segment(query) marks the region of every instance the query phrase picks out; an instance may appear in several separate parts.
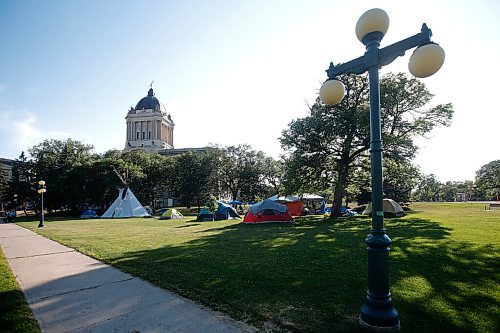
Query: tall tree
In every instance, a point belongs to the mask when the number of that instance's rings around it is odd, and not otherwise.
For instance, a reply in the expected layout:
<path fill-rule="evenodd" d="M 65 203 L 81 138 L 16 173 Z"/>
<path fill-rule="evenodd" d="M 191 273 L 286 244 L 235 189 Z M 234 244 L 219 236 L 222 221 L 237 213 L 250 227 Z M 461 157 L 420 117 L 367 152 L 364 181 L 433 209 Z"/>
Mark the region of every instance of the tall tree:
<path fill-rule="evenodd" d="M 263 187 L 262 189 L 264 196 L 271 196 L 275 194 L 282 193 L 283 191 L 284 164 L 283 160 L 276 160 L 269 156 L 265 156 L 262 161 L 261 166 L 261 176 L 260 176 Z"/>
<path fill-rule="evenodd" d="M 221 149 L 222 153 L 219 158 L 220 159 L 219 170 L 219 180 L 222 186 L 222 190 L 229 192 L 233 200 L 241 199 L 246 200 L 252 200 L 261 194 L 265 193 L 264 176 L 264 171 L 265 165 L 269 162 L 263 152 L 254 150 L 248 145 L 240 145 L 236 146 L 229 146 Z"/>
<path fill-rule="evenodd" d="M 75 209 L 77 204 L 71 199 L 80 197 L 78 194 L 74 195 L 69 192 L 73 190 L 81 191 L 81 188 L 75 187 L 75 180 L 65 174 L 70 172 L 71 168 L 82 164 L 89 161 L 93 158 L 92 152 L 93 146 L 84 144 L 76 140 L 68 139 L 64 141 L 51 139 L 53 140 L 46 140 L 39 144 L 32 147 L 29 152 L 33 159 L 33 168 L 38 180 L 42 179 L 46 182 L 47 190 L 47 197 L 51 199 L 46 201 L 46 205 L 49 210 L 71 207 Z"/>
<path fill-rule="evenodd" d="M 360 164 L 363 157 L 367 157 L 370 147 L 369 124 L 369 100 L 368 81 L 366 76 L 344 76 L 340 78 L 346 87 L 346 95 L 340 104 L 333 106 L 327 106 L 320 103 L 319 98 L 310 108 L 310 116 L 292 121 L 287 129 L 283 131 L 280 140 L 283 148 L 290 152 L 293 169 L 304 171 L 299 176 L 306 181 L 294 180 L 306 187 L 310 178 L 333 175 L 334 197 L 332 217 L 339 216 L 343 198 L 349 181 L 350 170 Z M 423 83 L 404 74 L 388 74 L 381 79 L 382 134 L 384 142 L 385 155 L 390 158 L 408 160 L 413 158 L 417 148 L 413 142 L 413 137 L 424 135 L 437 126 L 449 126 L 454 109 L 451 104 L 444 104 L 431 107 L 426 107 L 432 96 Z"/>
<path fill-rule="evenodd" d="M 410 202 L 411 192 L 418 183 L 421 178 L 421 175 L 418 167 L 405 160 L 401 160 L 392 158 L 388 158 L 384 160 L 384 173 L 383 188 L 384 196 L 392 199 L 398 202 Z"/>
<path fill-rule="evenodd" d="M 476 173 L 476 185 L 481 188 L 486 192 L 487 198 L 489 200 L 500 200 L 500 160 L 494 160 L 482 166 Z"/>
<path fill-rule="evenodd" d="M 415 191 L 412 196 L 414 201 L 432 202 L 436 202 L 441 201 L 443 196 L 442 189 L 442 185 L 439 181 L 434 174 L 432 174 L 423 176 L 419 183 L 418 183 Z"/>
<path fill-rule="evenodd" d="M 173 187 L 175 194 L 180 197 L 186 206 L 190 207 L 195 204 L 199 207 L 210 199 L 210 195 L 217 192 L 217 167 L 219 163 L 217 152 L 210 148 L 202 153 L 189 152 L 175 157 L 174 167 L 173 168 L 174 172 Z"/>

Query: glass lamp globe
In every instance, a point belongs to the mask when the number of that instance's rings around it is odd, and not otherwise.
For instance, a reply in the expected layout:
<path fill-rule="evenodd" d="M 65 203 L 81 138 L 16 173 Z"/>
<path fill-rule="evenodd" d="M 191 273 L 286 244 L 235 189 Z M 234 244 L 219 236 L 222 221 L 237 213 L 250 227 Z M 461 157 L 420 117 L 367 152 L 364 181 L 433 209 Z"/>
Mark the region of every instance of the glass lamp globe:
<path fill-rule="evenodd" d="M 319 94 L 321 100 L 324 104 L 329 105 L 333 105 L 337 104 L 341 102 L 345 94 L 345 88 L 344 84 L 340 81 L 335 79 L 331 79 L 324 82 L 320 89 Z"/>
<path fill-rule="evenodd" d="M 389 19 L 388 14 L 383 10 L 378 8 L 374 8 L 365 12 L 358 20 L 355 30 L 357 38 L 362 42 L 363 37 L 372 32 L 382 32 L 383 36 L 387 32 L 389 25 Z"/>
<path fill-rule="evenodd" d="M 445 53 L 442 47 L 435 43 L 430 43 L 418 47 L 413 53 L 410 58 L 408 66 L 410 73 L 416 77 L 421 78 L 429 77 L 434 74 L 440 69 L 444 62 L 445 58 Z"/>
<path fill-rule="evenodd" d="M 41 180 L 37 183 L 41 186 L 44 186 L 45 185 L 45 181 Z"/>

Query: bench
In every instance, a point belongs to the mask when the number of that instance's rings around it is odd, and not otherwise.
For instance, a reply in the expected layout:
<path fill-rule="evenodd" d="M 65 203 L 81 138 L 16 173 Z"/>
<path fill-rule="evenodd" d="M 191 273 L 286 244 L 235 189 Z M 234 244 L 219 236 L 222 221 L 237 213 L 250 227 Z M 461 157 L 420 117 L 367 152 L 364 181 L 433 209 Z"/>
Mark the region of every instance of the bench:
<path fill-rule="evenodd" d="M 491 210 L 493 208 L 499 208 L 500 210 L 500 203 L 490 203 L 489 205 L 485 207 L 485 209 L 488 208 L 486 209 Z"/>

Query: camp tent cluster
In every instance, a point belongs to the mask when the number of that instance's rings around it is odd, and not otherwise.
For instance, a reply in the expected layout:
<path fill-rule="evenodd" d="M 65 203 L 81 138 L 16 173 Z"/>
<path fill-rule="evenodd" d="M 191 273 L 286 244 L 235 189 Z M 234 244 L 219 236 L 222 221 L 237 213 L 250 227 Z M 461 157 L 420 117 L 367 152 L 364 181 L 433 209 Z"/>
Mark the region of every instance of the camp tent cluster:
<path fill-rule="evenodd" d="M 311 214 L 324 214 L 325 210 L 326 202 L 324 198 L 318 195 L 312 194 L 304 194 L 300 197 L 295 195 L 281 196 L 275 195 L 267 199 L 285 205 L 288 209 L 289 213 L 293 216 L 300 216 L 307 212 Z"/>
<path fill-rule="evenodd" d="M 218 207 L 216 211 L 212 212 L 205 208 L 201 209 L 197 217 L 197 221 L 210 221 L 217 220 L 215 221 L 223 220 L 227 220 L 231 218 L 241 218 L 237 211 L 231 206 L 222 202 L 218 202 Z"/>

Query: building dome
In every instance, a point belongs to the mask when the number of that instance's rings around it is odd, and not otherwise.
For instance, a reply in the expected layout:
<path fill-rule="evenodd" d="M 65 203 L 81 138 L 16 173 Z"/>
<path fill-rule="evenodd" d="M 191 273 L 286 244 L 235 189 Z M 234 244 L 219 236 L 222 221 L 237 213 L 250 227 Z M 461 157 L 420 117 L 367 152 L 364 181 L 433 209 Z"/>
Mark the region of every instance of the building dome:
<path fill-rule="evenodd" d="M 154 95 L 153 89 L 151 87 L 148 92 L 148 95 L 140 100 L 136 106 L 135 110 L 148 109 L 153 109 L 158 111 L 161 109 L 160 104 L 158 100 Z"/>

